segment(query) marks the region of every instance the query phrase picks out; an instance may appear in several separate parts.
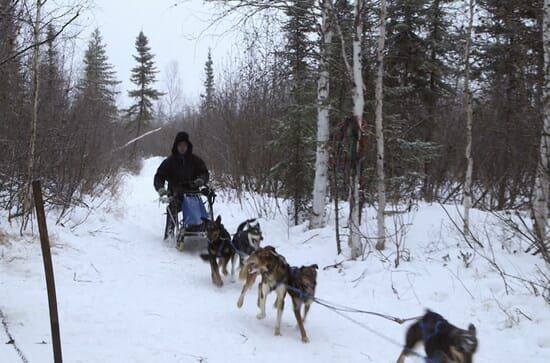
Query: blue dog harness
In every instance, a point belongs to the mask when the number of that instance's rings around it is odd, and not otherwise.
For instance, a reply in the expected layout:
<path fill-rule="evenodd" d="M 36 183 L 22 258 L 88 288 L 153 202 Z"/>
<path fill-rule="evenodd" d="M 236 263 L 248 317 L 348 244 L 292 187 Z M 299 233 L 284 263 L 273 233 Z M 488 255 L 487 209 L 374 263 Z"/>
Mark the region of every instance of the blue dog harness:
<path fill-rule="evenodd" d="M 422 320 L 419 324 L 421 329 L 423 343 L 425 344 L 430 340 L 439 334 L 442 326 L 445 321 L 443 320 L 438 320 L 435 324 L 433 331 L 428 331 L 428 328 L 424 322 Z"/>
<path fill-rule="evenodd" d="M 432 339 L 441 333 L 441 329 L 443 325 L 446 321 L 441 319 L 436 321 L 433 331 L 430 331 L 428 326 L 422 321 L 419 323 L 422 335 L 422 339 L 425 346 L 431 339 Z M 445 363 L 447 358 L 442 352 L 436 352 L 432 358 L 425 358 L 425 363 Z"/>

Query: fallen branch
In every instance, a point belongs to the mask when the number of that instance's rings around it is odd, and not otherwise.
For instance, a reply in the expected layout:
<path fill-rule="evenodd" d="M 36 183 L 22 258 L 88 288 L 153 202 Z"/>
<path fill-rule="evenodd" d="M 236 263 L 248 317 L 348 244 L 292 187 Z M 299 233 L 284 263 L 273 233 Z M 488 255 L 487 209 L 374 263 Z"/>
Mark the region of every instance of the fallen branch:
<path fill-rule="evenodd" d="M 320 234 L 314 234 L 314 235 L 310 237 L 301 243 L 301 244 L 305 244 L 306 243 L 312 239 L 318 236 Z"/>
<path fill-rule="evenodd" d="M 159 128 L 149 131 L 129 141 L 125 144 L 115 149 L 114 151 L 117 151 L 123 149 L 137 141 L 149 135 L 157 132 L 161 130 L 162 128 L 163 127 L 159 127 Z"/>
<path fill-rule="evenodd" d="M 323 270 L 328 270 L 330 268 L 335 268 L 342 267 L 343 263 L 349 261 L 351 261 L 351 259 L 347 259 L 342 261 L 341 261 L 334 264 L 323 267 Z"/>

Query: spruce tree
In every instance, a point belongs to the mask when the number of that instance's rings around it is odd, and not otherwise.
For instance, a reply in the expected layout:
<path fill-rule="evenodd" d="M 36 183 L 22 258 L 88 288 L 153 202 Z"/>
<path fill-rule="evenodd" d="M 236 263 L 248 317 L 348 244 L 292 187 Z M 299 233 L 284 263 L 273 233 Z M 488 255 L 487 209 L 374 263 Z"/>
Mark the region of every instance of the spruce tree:
<path fill-rule="evenodd" d="M 289 20 L 284 26 L 287 42 L 285 52 L 288 64 L 290 87 L 289 103 L 285 118 L 278 122 L 276 132 L 276 139 L 274 144 L 280 153 L 282 162 L 275 168 L 276 176 L 281 182 L 284 196 L 292 202 L 292 208 L 291 214 L 295 224 L 300 223 L 306 216 L 311 196 L 314 171 L 313 172 L 315 144 L 315 82 L 313 78 L 310 65 L 312 44 L 310 38 L 311 34 L 314 30 L 315 20 L 310 11 L 315 3 L 311 0 L 297 0 L 292 2 L 286 11 Z"/>
<path fill-rule="evenodd" d="M 448 13 L 449 0 L 418 0 L 407 2 L 388 2 L 386 74 L 384 83 L 386 90 L 384 112 L 386 121 L 388 158 L 386 162 L 388 173 L 397 188 L 414 188 L 417 184 L 422 183 L 422 194 L 425 199 L 432 201 L 437 170 L 434 160 L 437 154 L 437 135 L 441 118 L 447 117 L 442 115 L 446 98 L 452 95 L 454 91 L 451 82 L 453 74 L 451 66 L 457 66 L 453 63 L 456 52 L 452 45 L 458 43 L 451 29 Z M 448 167 L 441 159 L 441 167 Z"/>
<path fill-rule="evenodd" d="M 483 118 L 474 127 L 473 153 L 478 177 L 489 185 L 492 190 L 491 197 L 493 206 L 499 209 L 511 207 L 520 196 L 525 194 L 525 180 L 534 178 L 536 168 L 542 116 L 541 92 L 543 76 L 542 17 L 542 0 L 529 1 L 513 0 L 504 2 L 495 0 L 478 0 L 480 11 L 486 14 L 477 25 L 475 31 L 479 50 L 474 53 L 479 69 L 474 74 L 483 90 L 482 107 Z M 491 138 L 491 143 L 485 142 L 487 136 Z"/>
<path fill-rule="evenodd" d="M 158 100 L 162 93 L 154 88 L 153 85 L 156 80 L 157 69 L 155 68 L 153 60 L 154 56 L 151 52 L 151 48 L 148 45 L 148 39 L 141 30 L 135 43 L 137 55 L 132 56 L 138 64 L 132 69 L 131 81 L 138 87 L 128 92 L 128 96 L 135 99 L 135 103 L 128 109 L 128 115 L 131 119 L 130 123 L 136 130 L 136 138 L 140 135 L 142 129 L 148 125 L 152 118 L 152 113 L 153 101 Z M 137 146 L 138 142 L 134 142 L 133 154 L 134 160 L 137 156 Z"/>
<path fill-rule="evenodd" d="M 109 134 L 110 127 L 117 117 L 118 112 L 115 101 L 117 93 L 115 88 L 119 83 L 115 78 L 115 74 L 106 54 L 106 47 L 102 40 L 100 32 L 97 28 L 92 34 L 84 58 L 84 72 L 77 86 L 77 94 L 72 113 L 71 122 L 79 124 L 78 133 L 75 138 L 79 140 L 78 158 L 81 170 L 93 175 L 98 173 L 104 166 L 101 161 L 101 157 L 106 157 L 105 150 L 112 148 L 113 135 Z"/>
<path fill-rule="evenodd" d="M 202 107 L 204 111 L 210 112 L 214 109 L 214 97 L 215 91 L 214 76 L 213 63 L 211 55 L 211 50 L 209 49 L 208 53 L 207 60 L 204 67 L 205 75 L 204 88 L 204 92 L 201 96 L 202 100 Z"/>

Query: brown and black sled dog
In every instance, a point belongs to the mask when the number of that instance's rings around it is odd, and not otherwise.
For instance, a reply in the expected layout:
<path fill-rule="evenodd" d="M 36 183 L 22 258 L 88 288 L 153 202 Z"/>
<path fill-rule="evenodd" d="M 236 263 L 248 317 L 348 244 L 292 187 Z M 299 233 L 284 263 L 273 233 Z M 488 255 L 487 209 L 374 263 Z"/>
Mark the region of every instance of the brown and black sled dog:
<path fill-rule="evenodd" d="M 240 308 L 243 304 L 245 294 L 254 284 L 258 275 L 262 275 L 258 288 L 258 306 L 260 310 L 256 318 L 261 319 L 266 317 L 265 308 L 267 295 L 273 291 L 276 292 L 275 308 L 277 309 L 277 318 L 275 330 L 275 335 L 281 335 L 280 329 L 285 297 L 288 292 L 292 299 L 294 312 L 301 334 L 303 342 L 309 342 L 304 326 L 304 321 L 314 297 L 316 284 L 317 265 L 306 266 L 291 268 L 284 257 L 276 252 L 272 246 L 266 246 L 255 251 L 246 259 L 239 275 L 240 279 L 246 281 L 236 304 Z M 302 319 L 301 310 L 302 303 L 304 307 L 304 315 Z"/>
<path fill-rule="evenodd" d="M 231 243 L 231 239 L 230 235 L 221 222 L 221 216 L 218 216 L 215 221 L 204 219 L 206 234 L 209 241 L 208 246 L 208 253 L 199 255 L 202 259 L 210 263 L 212 282 L 219 287 L 223 286 L 223 282 L 218 268 L 221 266 L 223 274 L 226 276 L 228 275 L 227 266 L 228 262 L 232 261 L 231 277 L 234 281 L 235 267 L 235 258 L 234 260 L 235 251 Z"/>
<path fill-rule="evenodd" d="M 426 361 L 432 363 L 473 363 L 473 355 L 477 349 L 478 343 L 475 326 L 471 323 L 467 330 L 458 328 L 451 324 L 440 315 L 427 309 L 427 311 L 423 316 L 408 328 L 406 335 L 406 344 L 396 363 L 404 363 L 406 356 L 410 354 L 415 345 L 421 341 L 423 342 L 426 354 L 428 358 Z"/>

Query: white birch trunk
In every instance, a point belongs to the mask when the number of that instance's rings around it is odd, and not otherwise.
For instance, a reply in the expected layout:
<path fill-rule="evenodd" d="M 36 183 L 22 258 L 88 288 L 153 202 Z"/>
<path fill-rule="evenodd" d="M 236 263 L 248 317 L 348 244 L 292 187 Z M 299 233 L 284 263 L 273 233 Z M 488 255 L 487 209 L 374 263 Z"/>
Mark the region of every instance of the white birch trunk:
<path fill-rule="evenodd" d="M 42 4 L 41 0 L 36 0 L 36 17 L 33 32 L 33 41 L 35 45 L 33 52 L 33 98 L 30 133 L 27 178 L 27 184 L 23 201 L 24 221 L 22 227 L 24 230 L 32 209 L 31 183 L 34 178 L 36 141 L 36 135 L 38 112 L 40 76 L 40 47 L 39 49 L 40 33 L 41 11 Z"/>
<path fill-rule="evenodd" d="M 384 147 L 383 124 L 383 89 L 384 67 L 384 52 L 386 32 L 386 0 L 381 0 L 380 9 L 380 17 L 379 36 L 377 50 L 377 71 L 375 92 L 376 106 L 375 114 L 377 149 L 377 183 L 378 201 L 377 224 L 377 238 L 376 249 L 381 250 L 385 249 L 385 218 L 384 214 L 386 203 L 385 181 L 384 168 Z"/>
<path fill-rule="evenodd" d="M 362 45 L 363 21 L 362 16 L 364 4 L 362 0 L 356 0 L 354 8 L 354 23 L 355 31 L 353 36 L 352 49 L 352 73 L 354 85 L 353 94 L 353 111 L 354 121 L 357 122 L 358 132 L 357 149 L 357 164 L 352 166 L 355 170 L 351 177 L 350 200 L 350 236 L 351 258 L 355 259 L 361 255 L 362 251 L 362 247 L 360 225 L 359 217 L 360 213 L 359 192 L 360 188 L 359 177 L 360 177 L 361 141 L 363 126 L 364 96 L 364 85 L 362 73 Z"/>
<path fill-rule="evenodd" d="M 315 173 L 313 192 L 312 212 L 310 218 L 310 229 L 325 227 L 325 204 L 328 185 L 328 145 L 330 129 L 329 118 L 330 105 L 328 100 L 330 86 L 328 60 L 329 47 L 332 41 L 333 33 L 329 18 L 331 4 L 329 0 L 322 0 L 322 38 L 323 36 L 320 52 L 319 69 L 320 69 L 317 92 L 317 145 Z"/>
<path fill-rule="evenodd" d="M 470 236 L 469 221 L 469 216 L 472 200 L 472 176 L 473 172 L 472 143 L 472 126 L 473 120 L 472 99 L 472 95 L 470 87 L 470 51 L 472 38 L 472 34 L 474 11 L 474 0 L 469 0 L 469 14 L 464 61 L 465 64 L 464 97 L 466 109 L 466 144 L 465 155 L 467 163 L 466 175 L 465 175 L 463 204 L 464 210 L 464 220 L 463 231 L 466 236 Z"/>
<path fill-rule="evenodd" d="M 543 109 L 543 116 L 544 120 L 541 134 L 540 149 L 540 160 L 537 167 L 537 173 L 535 183 L 535 199 L 533 204 L 534 216 L 536 224 L 536 233 L 540 240 L 542 249 L 542 253 L 546 253 L 548 244 L 547 228 L 548 220 L 548 212 L 549 174 L 549 167 L 550 127 L 550 0 L 545 0 L 543 12 L 543 37 L 544 59 Z"/>

